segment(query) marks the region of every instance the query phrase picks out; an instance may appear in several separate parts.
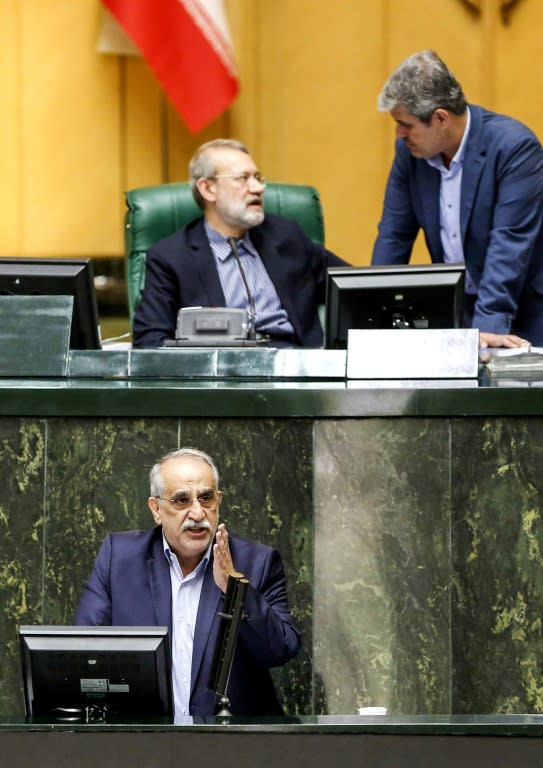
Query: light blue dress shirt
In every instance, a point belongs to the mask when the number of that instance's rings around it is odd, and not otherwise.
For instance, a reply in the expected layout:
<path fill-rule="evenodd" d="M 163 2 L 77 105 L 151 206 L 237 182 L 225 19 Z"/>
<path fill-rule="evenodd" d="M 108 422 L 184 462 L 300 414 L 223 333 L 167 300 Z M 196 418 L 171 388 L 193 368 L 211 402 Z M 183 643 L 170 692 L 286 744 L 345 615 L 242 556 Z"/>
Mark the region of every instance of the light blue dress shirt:
<path fill-rule="evenodd" d="M 211 550 L 211 543 L 203 559 L 195 569 L 184 577 L 177 556 L 171 550 L 167 541 L 163 535 L 164 552 L 170 566 L 171 589 L 172 595 L 172 681 L 175 716 L 184 717 L 189 715 L 189 706 L 191 686 L 191 671 L 195 625 L 203 582 L 204 573 L 209 561 Z"/>
<path fill-rule="evenodd" d="M 438 171 L 441 177 L 439 206 L 440 210 L 440 232 L 445 263 L 465 263 L 461 234 L 460 216 L 462 175 L 465 150 L 470 127 L 471 119 L 469 108 L 467 108 L 467 122 L 459 148 L 452 159 L 448 168 L 444 165 L 441 153 L 427 159 L 427 163 Z M 475 294 L 476 290 L 466 270 L 466 292 Z"/>
<path fill-rule="evenodd" d="M 239 256 L 255 305 L 256 314 L 255 327 L 258 332 L 279 336 L 287 336 L 293 334 L 294 330 L 283 307 L 267 271 L 247 232 L 237 243 Z M 205 230 L 215 259 L 220 280 L 227 306 L 245 309 L 249 308 L 248 296 L 239 267 L 227 238 L 215 230 L 205 221 Z"/>

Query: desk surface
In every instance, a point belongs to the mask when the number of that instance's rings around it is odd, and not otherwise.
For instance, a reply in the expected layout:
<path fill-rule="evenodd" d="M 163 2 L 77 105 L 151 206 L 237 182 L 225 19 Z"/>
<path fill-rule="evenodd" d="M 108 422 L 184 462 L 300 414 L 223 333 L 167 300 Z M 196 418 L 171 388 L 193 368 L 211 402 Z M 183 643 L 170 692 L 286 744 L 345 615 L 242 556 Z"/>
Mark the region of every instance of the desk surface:
<path fill-rule="evenodd" d="M 175 349 L 171 350 L 72 351 L 66 363 L 64 376 L 55 376 L 46 371 L 37 376 L 3 375 L 0 379 L 0 416 L 168 416 L 250 418 L 351 418 L 361 416 L 529 416 L 543 414 L 543 371 L 499 371 L 500 375 L 489 375 L 488 369 L 481 367 L 479 378 L 418 380 L 413 379 L 371 380 L 346 378 L 346 352 L 335 350 L 211 349 Z"/>
<path fill-rule="evenodd" d="M 530 416 L 543 414 L 543 387 L 520 387 L 478 386 L 476 382 L 354 382 L 311 380 L 295 381 L 259 381 L 216 379 L 191 380 L 179 379 L 110 379 L 88 378 L 60 379 L 0 379 L 0 416 L 146 416 L 229 417 L 342 418 L 404 416 Z"/>
<path fill-rule="evenodd" d="M 480 378 L 419 380 L 410 379 L 370 380 L 346 378 L 345 352 L 324 350 L 151 350 L 71 352 L 64 376 L 10 376 L 5 374 L 0 379 L 0 416 L 144 416 L 284 418 L 322 418 L 410 416 L 527 416 L 543 414 L 543 373 L 535 371 L 500 372 L 499 376 L 489 375 L 487 369 L 481 367 Z"/>
<path fill-rule="evenodd" d="M 1 743 L 0 766 L 39 766 L 43 768 L 56 768 L 60 765 L 76 765 L 80 768 L 131 768 L 135 765 L 145 767 L 178 768 L 181 756 L 184 764 L 221 765 L 252 768 L 256 765 L 286 768 L 335 768 L 339 765 L 346 767 L 381 768 L 386 765 L 398 768 L 456 768 L 512 768 L 541 768 L 542 719 L 532 715 L 503 717 L 489 715 L 471 718 L 451 717 L 370 718 L 336 717 L 303 718 L 298 722 L 264 722 L 234 721 L 230 724 L 213 723 L 186 725 L 135 724 L 129 725 L 67 725 L 0 722 Z"/>
<path fill-rule="evenodd" d="M 205 717 L 185 718 L 175 722 L 166 718 L 143 718 L 136 720 L 112 720 L 108 722 L 97 720 L 91 722 L 54 720 L 46 718 L 11 718 L 7 716 L 0 717 L 0 732 L 15 731 L 41 732 L 60 731 L 104 731 L 108 732 L 127 731 L 180 731 L 188 733 L 204 732 L 267 733 L 360 733 L 411 735 L 446 735 L 543 736 L 543 715 L 530 714 L 516 715 L 489 715 L 418 715 L 404 716 L 396 715 L 372 716 L 333 715 L 274 718 Z"/>

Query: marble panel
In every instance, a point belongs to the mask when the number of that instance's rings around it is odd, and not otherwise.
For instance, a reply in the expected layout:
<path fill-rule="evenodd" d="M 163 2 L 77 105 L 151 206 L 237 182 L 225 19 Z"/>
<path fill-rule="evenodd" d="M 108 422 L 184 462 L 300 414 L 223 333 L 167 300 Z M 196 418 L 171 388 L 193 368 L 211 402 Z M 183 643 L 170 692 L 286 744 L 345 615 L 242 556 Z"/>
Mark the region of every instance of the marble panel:
<path fill-rule="evenodd" d="M 445 420 L 376 418 L 344 421 L 320 421 L 315 424 L 315 544 L 314 655 L 316 711 L 332 714 L 355 713 L 360 706 L 386 706 L 391 713 L 448 713 L 450 704 L 450 638 L 449 611 L 451 566 L 450 555 L 449 427 Z"/>
<path fill-rule="evenodd" d="M 218 462 L 225 499 L 222 507 L 223 519 L 234 532 L 277 546 L 284 559 L 292 608 L 304 635 L 304 649 L 298 658 L 274 674 L 289 714 L 309 714 L 312 710 L 311 688 L 312 670 L 312 424 L 302 420 L 251 420 L 60 418 L 36 420 L 0 419 L 0 468 L 3 492 L 0 501 L 0 523 L 6 532 L 0 545 L 0 587 L 4 602 L 0 615 L 0 639 L 6 649 L 0 675 L 0 712 L 22 713 L 17 626 L 22 623 L 69 624 L 102 539 L 110 531 L 153 526 L 148 504 L 148 472 L 155 460 L 168 451 L 186 444 L 206 451 Z"/>
<path fill-rule="evenodd" d="M 156 459 L 170 449 L 189 444 L 211 453 L 218 465 L 224 494 L 222 517 L 234 532 L 277 546 L 284 559 L 293 611 L 304 634 L 304 649 L 298 658 L 274 674 L 289 714 L 353 714 L 359 706 L 384 705 L 394 714 L 543 712 L 542 626 L 543 600 L 542 480 L 543 418 L 367 418 L 343 420 L 192 418 L 1 418 L 0 423 L 0 594 L 0 640 L 4 649 L 0 675 L 0 712 L 16 714 L 23 712 L 17 634 L 19 623 L 71 623 L 77 599 L 103 537 L 108 531 L 152 526 L 148 504 L 148 471 Z"/>
<path fill-rule="evenodd" d="M 154 523 L 146 501 L 149 494 L 148 473 L 156 458 L 177 445 L 178 427 L 176 419 L 48 419 L 48 436 L 46 488 L 47 509 L 44 592 L 44 623 L 71 624 L 81 589 L 89 573 L 102 540 L 111 531 L 151 527 Z"/>
<path fill-rule="evenodd" d="M 0 713 L 21 713 L 23 704 L 18 642 L 18 625 L 26 623 L 41 623 L 43 616 L 43 569 L 45 503 L 44 496 L 44 479 L 46 427 L 42 421 L 3 417 L 0 421 L 0 489 L 0 644 L 2 648 L 2 662 L 0 666 Z"/>
<path fill-rule="evenodd" d="M 197 446 L 213 456 L 219 468 L 224 499 L 221 508 L 223 521 L 236 533 L 276 547 L 280 552 L 284 562 L 292 611 L 303 634 L 303 647 L 299 656 L 284 667 L 273 671 L 274 678 L 289 714 L 310 714 L 313 710 L 312 692 L 313 558 L 313 489 L 312 422 L 307 420 L 231 420 L 227 419 L 206 421 L 185 419 L 180 422 L 180 444 Z"/>
<path fill-rule="evenodd" d="M 453 654 L 453 711 L 459 713 L 543 713 L 543 525 L 543 419 L 539 418 L 471 418 L 452 421 L 453 557 L 456 576 L 452 602 Z"/>

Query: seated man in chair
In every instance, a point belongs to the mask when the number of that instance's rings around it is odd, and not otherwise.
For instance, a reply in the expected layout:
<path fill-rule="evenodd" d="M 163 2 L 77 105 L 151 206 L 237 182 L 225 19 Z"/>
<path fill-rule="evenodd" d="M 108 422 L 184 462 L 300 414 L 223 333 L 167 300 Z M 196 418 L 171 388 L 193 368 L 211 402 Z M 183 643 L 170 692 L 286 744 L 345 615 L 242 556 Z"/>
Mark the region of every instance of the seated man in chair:
<path fill-rule="evenodd" d="M 219 139 L 203 144 L 196 152 L 189 165 L 190 182 L 194 197 L 204 215 L 152 246 L 147 253 L 145 284 L 134 318 L 133 331 L 133 347 L 158 347 L 175 336 L 178 310 L 183 307 L 228 307 L 245 308 L 252 313 L 256 332 L 269 337 L 270 346 L 322 347 L 323 337 L 317 306 L 324 302 L 327 266 L 348 266 L 343 260 L 321 246 L 311 241 L 296 222 L 279 216 L 263 214 L 263 196 L 266 185 L 246 147 L 238 141 Z"/>

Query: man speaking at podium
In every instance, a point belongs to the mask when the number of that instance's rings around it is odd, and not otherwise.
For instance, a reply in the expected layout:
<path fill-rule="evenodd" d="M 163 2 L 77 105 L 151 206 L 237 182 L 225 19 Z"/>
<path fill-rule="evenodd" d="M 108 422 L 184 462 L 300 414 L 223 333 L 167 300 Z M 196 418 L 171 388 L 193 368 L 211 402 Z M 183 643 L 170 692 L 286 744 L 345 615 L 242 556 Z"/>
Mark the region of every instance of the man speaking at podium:
<path fill-rule="evenodd" d="M 84 588 L 75 617 L 75 625 L 168 626 L 172 653 L 172 680 L 176 717 L 215 714 L 216 696 L 208 687 L 219 626 L 218 612 L 221 608 L 221 594 L 226 592 L 229 576 L 242 573 L 249 582 L 244 598 L 242 618 L 227 691 L 233 715 L 270 716 L 283 714 L 268 668 L 284 665 L 300 651 L 300 635 L 289 610 L 285 574 L 279 553 L 270 547 L 229 533 L 224 524 L 219 524 L 219 509 L 222 499 L 217 468 L 209 455 L 192 448 L 183 448 L 165 455 L 151 470 L 149 504 L 156 526 L 148 530 L 118 532 L 107 535 L 97 556 L 93 570 Z"/>
<path fill-rule="evenodd" d="M 323 247 L 311 241 L 297 223 L 284 217 L 264 214 L 263 199 L 266 184 L 245 146 L 236 140 L 216 139 L 201 146 L 190 161 L 189 172 L 193 195 L 204 215 L 151 247 L 147 253 L 145 286 L 133 321 L 133 343 L 134 347 L 160 347 L 166 340 L 174 338 L 178 311 L 183 307 L 234 307 L 246 309 L 253 315 L 254 331 L 270 337 L 271 346 L 320 347 L 324 341 L 318 313 L 318 305 L 324 303 L 327 266 L 345 266 L 344 261 Z"/>

